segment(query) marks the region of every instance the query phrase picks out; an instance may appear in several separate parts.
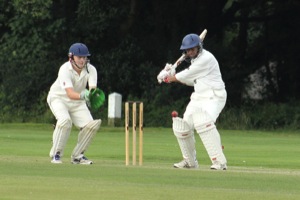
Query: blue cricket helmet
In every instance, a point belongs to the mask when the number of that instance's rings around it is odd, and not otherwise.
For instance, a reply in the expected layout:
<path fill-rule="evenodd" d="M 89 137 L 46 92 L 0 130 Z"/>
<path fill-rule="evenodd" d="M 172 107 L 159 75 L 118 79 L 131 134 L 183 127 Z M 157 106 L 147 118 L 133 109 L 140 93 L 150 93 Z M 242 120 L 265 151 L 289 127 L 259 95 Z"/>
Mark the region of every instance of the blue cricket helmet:
<path fill-rule="evenodd" d="M 82 56 L 89 56 L 92 54 L 90 54 L 88 49 L 86 45 L 82 43 L 75 43 L 73 44 L 72 44 L 69 50 L 69 55 Z"/>
<path fill-rule="evenodd" d="M 199 47 L 202 48 L 202 43 L 199 37 L 199 35 L 195 34 L 189 34 L 185 36 L 182 41 L 182 46 L 181 44 L 180 50 L 186 50 L 197 46 L 201 46 Z"/>

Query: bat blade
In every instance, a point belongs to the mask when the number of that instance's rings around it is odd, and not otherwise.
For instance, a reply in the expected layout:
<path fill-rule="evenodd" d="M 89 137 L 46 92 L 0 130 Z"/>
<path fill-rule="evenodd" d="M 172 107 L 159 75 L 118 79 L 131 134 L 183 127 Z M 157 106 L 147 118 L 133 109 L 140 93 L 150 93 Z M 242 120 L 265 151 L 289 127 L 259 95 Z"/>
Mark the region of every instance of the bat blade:
<path fill-rule="evenodd" d="M 207 29 L 204 29 L 204 30 L 199 36 L 202 42 L 203 42 L 207 33 Z"/>

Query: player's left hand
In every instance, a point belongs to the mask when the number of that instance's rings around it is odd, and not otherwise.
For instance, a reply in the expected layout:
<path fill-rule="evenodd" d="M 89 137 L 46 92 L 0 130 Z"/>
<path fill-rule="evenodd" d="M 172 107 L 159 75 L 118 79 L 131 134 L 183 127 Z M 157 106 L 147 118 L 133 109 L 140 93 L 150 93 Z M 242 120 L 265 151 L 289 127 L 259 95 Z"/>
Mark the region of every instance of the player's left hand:
<path fill-rule="evenodd" d="M 165 71 L 170 71 L 172 68 L 172 64 L 168 63 L 167 62 L 164 68 Z"/>
<path fill-rule="evenodd" d="M 169 74 L 168 75 L 174 76 L 176 73 L 176 69 L 174 68 L 172 64 L 168 63 L 166 63 L 164 70 L 168 72 Z"/>
<path fill-rule="evenodd" d="M 98 109 L 104 104 L 105 100 L 105 95 L 103 91 L 101 89 L 97 88 L 92 88 L 90 92 L 89 99 L 90 107 L 92 110 L 96 110 Z"/>

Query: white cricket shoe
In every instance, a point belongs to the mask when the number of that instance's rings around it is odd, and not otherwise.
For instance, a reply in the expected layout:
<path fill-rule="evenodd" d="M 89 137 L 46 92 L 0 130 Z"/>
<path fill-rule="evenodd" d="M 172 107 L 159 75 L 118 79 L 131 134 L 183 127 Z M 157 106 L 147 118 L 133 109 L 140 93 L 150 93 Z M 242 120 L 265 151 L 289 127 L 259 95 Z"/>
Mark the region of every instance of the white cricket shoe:
<path fill-rule="evenodd" d="M 210 169 L 215 170 L 227 170 L 227 165 L 226 164 L 222 164 L 217 163 L 213 164 L 210 168 Z"/>
<path fill-rule="evenodd" d="M 60 157 L 61 156 L 57 154 L 53 157 L 52 158 L 51 163 L 56 164 L 61 164 L 62 162 Z"/>
<path fill-rule="evenodd" d="M 186 160 L 185 159 L 183 160 L 182 161 L 178 163 L 174 163 L 174 168 L 198 168 L 199 167 L 198 164 L 197 160 L 195 166 L 190 166 Z"/>
<path fill-rule="evenodd" d="M 73 159 L 71 163 L 74 164 L 78 164 L 89 165 L 93 164 L 93 161 L 90 160 L 86 157 L 84 156 L 78 159 Z"/>

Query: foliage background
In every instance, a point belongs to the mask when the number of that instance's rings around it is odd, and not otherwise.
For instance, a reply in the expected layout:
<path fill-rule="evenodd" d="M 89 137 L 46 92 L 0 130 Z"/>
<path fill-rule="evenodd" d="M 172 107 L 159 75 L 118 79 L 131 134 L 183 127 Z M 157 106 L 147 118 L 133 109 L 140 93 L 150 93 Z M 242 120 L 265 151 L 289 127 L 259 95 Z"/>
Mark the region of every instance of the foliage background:
<path fill-rule="evenodd" d="M 278 1 L 278 0 L 170 0 L 163 1 L 153 0 L 83 0 L 14 0 L 10 1 L 0 0 L 0 110 L 1 122 L 51 122 L 53 118 L 46 104 L 47 93 L 62 63 L 66 61 L 69 47 L 74 42 L 86 43 L 91 53 L 91 63 L 97 68 L 99 75 L 98 86 L 108 94 L 115 92 L 123 94 L 123 100 L 141 100 L 145 102 L 145 123 L 149 126 L 169 126 L 171 121 L 169 114 L 174 108 L 182 114 L 193 89 L 179 84 L 159 85 L 156 80 L 156 76 L 167 61 L 173 63 L 180 55 L 179 47 L 184 36 L 189 33 L 201 33 L 205 28 L 209 30 L 203 46 L 215 55 L 219 62 L 228 93 L 227 105 L 219 120 L 220 126 L 231 128 L 299 128 L 299 55 L 299 28 L 300 2 L 295 0 Z M 260 81 L 256 81 L 262 89 L 261 98 L 257 99 L 245 95 L 251 84 L 249 76 L 264 66 L 264 73 L 260 74 Z M 107 118 L 107 104 L 101 112 L 94 113 L 95 117 Z M 185 64 L 177 69 L 184 69 Z"/>

